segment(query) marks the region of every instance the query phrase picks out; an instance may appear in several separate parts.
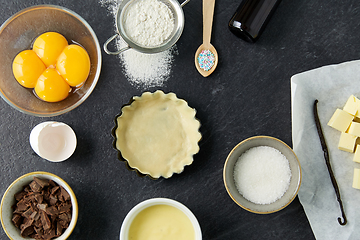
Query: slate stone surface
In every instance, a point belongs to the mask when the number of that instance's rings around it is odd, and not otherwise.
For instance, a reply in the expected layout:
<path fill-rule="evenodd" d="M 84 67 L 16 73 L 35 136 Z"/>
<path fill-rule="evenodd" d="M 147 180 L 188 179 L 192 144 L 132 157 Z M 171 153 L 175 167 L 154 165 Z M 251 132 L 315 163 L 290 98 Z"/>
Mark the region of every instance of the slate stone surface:
<path fill-rule="evenodd" d="M 302 207 L 297 198 L 285 210 L 268 215 L 257 215 L 246 211 L 236 205 L 227 194 L 222 179 L 223 166 L 228 153 L 238 142 L 255 135 L 267 135 L 279 138 L 291 146 L 291 120 L 290 77 L 295 74 L 325 65 L 339 63 L 359 58 L 360 40 L 360 2 L 356 0 L 300 1 L 283 0 L 257 43 L 251 44 L 237 38 L 228 30 L 227 24 L 240 2 L 233 0 L 216 1 L 212 41 L 219 54 L 219 66 L 209 78 L 204 78 L 197 73 L 194 64 L 194 54 L 202 39 L 202 21 L 201 0 L 192 0 L 184 7 L 185 17 L 185 29 L 177 45 L 179 54 L 175 58 L 170 78 L 161 88 L 140 89 L 132 86 L 123 74 L 118 57 L 103 54 L 103 67 L 99 81 L 93 93 L 82 105 L 67 114 L 49 118 L 33 117 L 19 112 L 0 99 L 0 195 L 16 178 L 29 172 L 41 170 L 53 173 L 67 181 L 76 194 L 79 204 L 79 217 L 75 230 L 69 239 L 83 240 L 96 239 L 118 239 L 121 224 L 128 211 L 139 202 L 153 197 L 165 197 L 178 200 L 192 210 L 199 220 L 204 240 L 265 239 L 315 239 Z M 128 171 L 123 163 L 117 160 L 117 153 L 112 147 L 111 129 L 114 125 L 113 119 L 120 111 L 121 106 L 133 96 L 147 90 L 154 91 L 158 89 L 168 92 L 174 92 L 197 110 L 197 116 L 200 120 L 203 139 L 200 144 L 201 151 L 195 156 L 193 164 L 185 168 L 184 172 L 166 180 L 162 179 L 156 181 L 139 177 L 133 172 Z M 77 134 L 78 146 L 73 156 L 67 161 L 60 163 L 51 163 L 41 159 L 33 152 L 28 141 L 31 128 L 47 119 L 68 123 Z M 61 5 L 78 13 L 90 24 L 96 33 L 101 45 L 114 34 L 113 17 L 95 0 L 82 1 L 64 0 L 16 0 L 10 1 L 0 0 L 0 23 L 4 22 L 7 18 L 25 7 L 44 3 Z M 0 232 L 0 239 L 7 239 L 3 228 Z"/>

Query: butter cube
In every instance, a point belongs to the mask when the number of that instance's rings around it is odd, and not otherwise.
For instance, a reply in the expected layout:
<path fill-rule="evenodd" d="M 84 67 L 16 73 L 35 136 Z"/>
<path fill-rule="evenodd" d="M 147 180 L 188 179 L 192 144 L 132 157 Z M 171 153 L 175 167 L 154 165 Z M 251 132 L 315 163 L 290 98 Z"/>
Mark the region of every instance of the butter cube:
<path fill-rule="evenodd" d="M 354 168 L 353 182 L 352 187 L 358 189 L 360 189 L 360 169 L 356 168 Z"/>
<path fill-rule="evenodd" d="M 339 149 L 345 151 L 353 153 L 354 151 L 356 141 L 357 137 L 348 133 L 342 132 L 340 138 L 340 140 L 338 146 Z"/>
<path fill-rule="evenodd" d="M 350 125 L 350 126 L 347 132 L 352 135 L 359 137 L 360 137 L 360 123 L 356 122 L 352 122 Z"/>
<path fill-rule="evenodd" d="M 343 110 L 355 116 L 358 112 L 360 107 L 360 100 L 355 97 L 356 96 L 351 95 L 348 99 L 344 107 L 343 106 Z"/>
<path fill-rule="evenodd" d="M 355 153 L 353 159 L 354 162 L 360 163 L 360 145 L 356 145 L 356 148 Z"/>
<path fill-rule="evenodd" d="M 345 111 L 340 109 L 336 109 L 335 113 L 333 115 L 330 120 L 329 119 L 328 125 L 342 132 L 344 132 L 347 130 L 351 123 L 354 118 L 351 114 Z"/>

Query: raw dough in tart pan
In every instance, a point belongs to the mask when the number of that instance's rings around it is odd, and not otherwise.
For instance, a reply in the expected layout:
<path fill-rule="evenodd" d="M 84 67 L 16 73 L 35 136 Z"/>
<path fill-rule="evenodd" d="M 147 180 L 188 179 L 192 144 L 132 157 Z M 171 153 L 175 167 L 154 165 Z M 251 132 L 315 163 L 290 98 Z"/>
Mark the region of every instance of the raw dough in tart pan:
<path fill-rule="evenodd" d="M 200 123 L 195 117 L 196 110 L 189 107 L 186 101 L 177 98 L 174 93 L 165 94 L 159 90 L 153 93 L 145 92 L 139 97 L 134 97 L 131 104 L 122 108 L 122 113 L 117 119 L 118 128 L 115 130 L 116 140 L 116 147 L 121 153 L 123 157 L 128 163 L 130 167 L 136 169 L 143 174 L 147 174 L 154 178 L 162 177 L 167 178 L 171 177 L 175 173 L 183 172 L 184 166 L 189 165 L 193 162 L 193 155 L 199 151 L 198 141 L 202 138 L 199 131 Z"/>

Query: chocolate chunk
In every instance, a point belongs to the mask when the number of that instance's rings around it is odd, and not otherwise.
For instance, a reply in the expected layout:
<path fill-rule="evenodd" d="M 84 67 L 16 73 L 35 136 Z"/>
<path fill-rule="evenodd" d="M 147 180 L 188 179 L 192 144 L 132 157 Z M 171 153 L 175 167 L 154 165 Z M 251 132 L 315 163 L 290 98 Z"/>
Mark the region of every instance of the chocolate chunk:
<path fill-rule="evenodd" d="M 69 201 L 71 198 L 69 193 L 61 186 L 60 185 L 61 191 L 61 193 L 65 201 Z"/>
<path fill-rule="evenodd" d="M 42 188 L 36 181 L 32 181 L 29 186 L 30 186 L 31 190 L 34 192 L 40 192 Z"/>
<path fill-rule="evenodd" d="M 59 223 L 63 228 L 67 228 L 69 224 L 70 223 L 60 220 L 59 219 Z"/>
<path fill-rule="evenodd" d="M 27 195 L 27 192 L 23 191 L 20 192 L 15 194 L 14 196 L 16 201 L 20 201 L 23 197 Z"/>
<path fill-rule="evenodd" d="M 47 206 L 46 202 L 45 204 L 37 204 L 38 209 L 41 210 L 46 211 Z"/>
<path fill-rule="evenodd" d="M 29 218 L 33 220 L 34 221 L 36 221 L 39 217 L 38 211 L 37 213 L 36 211 L 32 213 Z"/>
<path fill-rule="evenodd" d="M 54 216 L 60 215 L 58 214 L 60 213 L 56 206 L 50 206 L 52 207 L 47 207 L 46 209 L 46 213 L 49 215 Z"/>
<path fill-rule="evenodd" d="M 63 226 L 59 223 L 61 222 L 57 222 L 56 235 L 56 236 L 60 236 L 61 235 L 63 231 Z"/>
<path fill-rule="evenodd" d="M 50 205 L 52 206 L 56 204 L 58 202 L 58 198 L 56 196 L 52 195 L 50 195 L 49 200 Z"/>
<path fill-rule="evenodd" d="M 60 194 L 57 196 L 59 201 L 63 203 L 65 202 L 65 200 L 62 194 Z"/>
<path fill-rule="evenodd" d="M 48 231 L 44 231 L 44 235 L 42 236 L 44 240 L 45 239 L 46 240 L 54 238 L 56 234 L 56 232 L 55 228 L 51 228 L 53 229 L 49 229 Z"/>
<path fill-rule="evenodd" d="M 34 227 L 36 233 L 40 236 L 44 234 L 43 228 L 38 227 Z"/>
<path fill-rule="evenodd" d="M 31 214 L 34 212 L 32 208 L 28 208 L 25 212 L 22 213 L 22 216 L 26 218 L 30 218 Z"/>
<path fill-rule="evenodd" d="M 53 180 L 49 180 L 49 185 L 53 187 L 58 186 Z"/>
<path fill-rule="evenodd" d="M 51 227 L 51 222 L 45 211 L 40 210 L 42 211 L 40 211 L 40 216 L 41 222 L 43 226 L 43 229 L 46 230 L 50 229 Z"/>
<path fill-rule="evenodd" d="M 60 186 L 55 186 L 57 187 L 53 187 L 50 192 L 51 192 L 52 195 L 55 195 L 56 191 L 60 189 Z"/>
<path fill-rule="evenodd" d="M 47 201 L 48 201 L 51 193 L 50 194 L 50 190 L 51 189 L 47 188 L 43 190 L 44 199 Z"/>
<path fill-rule="evenodd" d="M 20 226 L 21 231 L 21 235 L 22 237 L 26 237 L 33 233 L 34 233 L 34 229 L 32 225 L 29 222 L 28 224 L 24 224 Z"/>
<path fill-rule="evenodd" d="M 59 219 L 65 222 L 70 222 L 71 218 L 70 220 L 68 216 L 66 213 L 61 213 L 63 214 L 59 215 Z"/>
<path fill-rule="evenodd" d="M 44 188 L 45 186 L 49 186 L 49 180 L 42 179 L 35 177 L 33 179 L 37 184 L 41 186 L 41 188 Z"/>
<path fill-rule="evenodd" d="M 13 195 L 17 203 L 12 206 L 13 210 L 13 216 L 12 221 L 15 226 L 20 229 L 22 236 L 42 240 L 51 239 L 55 237 L 59 237 L 69 225 L 72 217 L 72 211 L 71 198 L 68 192 L 63 188 L 51 180 L 45 180 L 37 178 L 34 178 L 30 184 L 24 187 L 23 191 Z"/>
<path fill-rule="evenodd" d="M 39 193 L 35 193 L 34 196 L 35 199 L 34 200 L 38 203 L 42 203 L 43 201 L 43 194 Z"/>
<path fill-rule="evenodd" d="M 28 185 L 24 187 L 24 191 L 28 193 L 31 192 L 31 187 L 30 189 L 29 185 Z"/>
<path fill-rule="evenodd" d="M 41 221 L 40 214 L 37 215 L 39 216 L 38 219 L 34 222 L 34 226 L 38 228 L 41 228 L 42 230 L 42 225 Z"/>
<path fill-rule="evenodd" d="M 17 203 L 16 206 L 17 206 L 17 210 L 18 212 L 22 212 L 26 211 L 29 207 L 29 206 L 23 198 L 22 200 Z"/>
<path fill-rule="evenodd" d="M 58 208 L 60 213 L 69 212 L 71 208 L 71 203 L 63 203 L 59 205 Z"/>
<path fill-rule="evenodd" d="M 18 228 L 20 228 L 20 226 L 23 220 L 22 216 L 19 214 L 13 214 L 12 221 L 14 225 Z"/>
<path fill-rule="evenodd" d="M 21 231 L 21 236 L 23 237 L 27 237 L 34 232 L 34 229 L 32 225 L 28 225 L 30 226 L 26 226 L 26 228 L 23 228 Z"/>
<path fill-rule="evenodd" d="M 29 193 L 26 198 L 29 203 L 32 202 L 36 201 L 35 200 L 35 196 L 34 192 L 30 193 Z"/>
<path fill-rule="evenodd" d="M 27 218 L 23 218 L 23 225 L 31 225 L 33 223 L 31 219 Z M 21 225 L 20 228 L 21 230 Z"/>

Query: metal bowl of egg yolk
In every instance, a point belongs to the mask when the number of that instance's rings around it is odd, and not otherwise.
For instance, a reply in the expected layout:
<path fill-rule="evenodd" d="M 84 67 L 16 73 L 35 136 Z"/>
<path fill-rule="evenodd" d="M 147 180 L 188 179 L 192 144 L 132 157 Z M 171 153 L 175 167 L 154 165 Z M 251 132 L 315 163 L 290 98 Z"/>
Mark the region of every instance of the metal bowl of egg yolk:
<path fill-rule="evenodd" d="M 11 106 L 20 112 L 35 116 L 44 117 L 57 116 L 68 112 L 77 107 L 87 99 L 95 87 L 99 78 L 101 67 L 101 49 L 95 33 L 89 24 L 80 16 L 76 13 L 63 7 L 54 5 L 39 5 L 24 9 L 15 14 L 2 24 L 0 28 L 0 43 L 2 47 L 0 50 L 0 57 L 2 60 L 0 67 L 0 96 Z M 66 40 L 68 45 L 77 45 L 85 49 L 90 61 L 90 66 L 87 71 L 87 76 L 86 80 L 82 85 L 66 87 L 68 91 L 65 98 L 58 101 L 48 101 L 43 99 L 35 93 L 35 89 L 28 86 L 25 87 L 18 82 L 14 75 L 16 73 L 13 69 L 13 63 L 17 55 L 23 51 L 28 50 L 32 50 L 35 40 L 47 32 L 53 32 L 61 34 Z M 60 45 L 55 40 L 44 44 Z M 46 71 L 50 69 L 54 70 L 54 66 L 46 66 Z M 45 92 L 45 94 L 52 96 L 51 92 Z"/>

